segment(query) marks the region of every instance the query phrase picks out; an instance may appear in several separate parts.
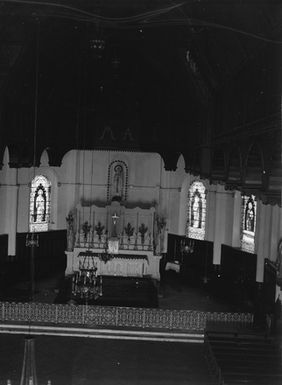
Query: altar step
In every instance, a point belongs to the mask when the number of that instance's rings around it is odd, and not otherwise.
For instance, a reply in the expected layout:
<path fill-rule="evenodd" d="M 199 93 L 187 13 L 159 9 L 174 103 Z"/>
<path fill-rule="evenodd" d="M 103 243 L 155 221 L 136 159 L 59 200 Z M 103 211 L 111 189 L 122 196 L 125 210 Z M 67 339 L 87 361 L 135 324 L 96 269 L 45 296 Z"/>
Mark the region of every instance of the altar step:
<path fill-rule="evenodd" d="M 41 335 L 62 336 L 107 339 L 132 340 L 145 341 L 173 342 L 190 343 L 204 343 L 204 333 L 158 331 L 154 331 L 139 329 L 133 330 L 114 328 L 115 329 L 97 328 L 69 327 L 63 326 L 38 325 L 6 323 L 4 324 L 0 324 L 0 333 L 22 334 Z"/>

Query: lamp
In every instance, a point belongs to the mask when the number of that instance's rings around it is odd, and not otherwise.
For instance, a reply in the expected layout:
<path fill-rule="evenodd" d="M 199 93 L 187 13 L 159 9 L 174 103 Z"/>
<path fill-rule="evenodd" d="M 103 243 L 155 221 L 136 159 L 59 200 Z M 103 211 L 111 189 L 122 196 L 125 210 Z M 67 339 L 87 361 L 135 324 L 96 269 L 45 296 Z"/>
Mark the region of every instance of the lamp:
<path fill-rule="evenodd" d="M 187 238 L 188 239 L 182 239 L 181 242 L 181 253 L 184 254 L 190 254 L 194 252 L 195 242 L 195 241 L 196 240 Z"/>
<path fill-rule="evenodd" d="M 86 255 L 83 260 L 79 264 L 79 271 L 75 272 L 72 278 L 72 295 L 75 299 L 82 300 L 87 304 L 89 300 L 96 300 L 103 295 L 102 282 L 102 276 L 98 277 L 96 264 L 95 264 L 93 255 Z"/>

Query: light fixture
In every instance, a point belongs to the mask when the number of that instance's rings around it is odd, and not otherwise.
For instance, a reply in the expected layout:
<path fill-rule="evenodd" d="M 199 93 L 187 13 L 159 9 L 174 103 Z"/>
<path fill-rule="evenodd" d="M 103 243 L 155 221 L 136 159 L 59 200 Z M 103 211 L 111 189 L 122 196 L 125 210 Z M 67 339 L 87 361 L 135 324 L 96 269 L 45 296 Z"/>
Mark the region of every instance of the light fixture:
<path fill-rule="evenodd" d="M 187 238 L 188 239 L 182 239 L 181 242 L 181 251 L 182 255 L 185 254 L 190 254 L 194 252 L 195 242 L 195 241 L 196 240 Z"/>
<path fill-rule="evenodd" d="M 87 305 L 90 300 L 96 300 L 103 295 L 102 280 L 102 276 L 98 276 L 97 272 L 97 268 L 96 264 L 94 260 L 94 256 L 90 254 L 88 255 L 86 254 L 83 259 L 79 264 L 79 271 L 75 272 L 72 278 L 72 296 L 74 300 L 83 301 Z"/>

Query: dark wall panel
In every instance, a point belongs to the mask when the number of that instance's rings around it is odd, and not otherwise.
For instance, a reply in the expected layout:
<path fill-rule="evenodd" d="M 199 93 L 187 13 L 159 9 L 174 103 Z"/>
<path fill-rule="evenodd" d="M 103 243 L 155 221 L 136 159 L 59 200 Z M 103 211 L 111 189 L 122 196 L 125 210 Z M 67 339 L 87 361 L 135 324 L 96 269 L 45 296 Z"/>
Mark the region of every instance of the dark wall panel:
<path fill-rule="evenodd" d="M 211 279 L 213 272 L 213 243 L 208 241 L 192 239 L 182 236 L 172 234 L 168 234 L 168 249 L 167 260 L 172 261 L 176 260 L 180 263 L 183 282 L 193 286 L 205 283 Z M 190 253 L 184 251 L 183 248 L 184 244 L 189 245 L 192 241 L 194 250 Z"/>
<path fill-rule="evenodd" d="M 0 237 L 0 260 L 2 261 L 6 260 L 8 252 L 8 235 L 6 234 L 1 234 Z"/>
<path fill-rule="evenodd" d="M 64 270 L 66 260 L 64 251 L 66 250 L 66 230 L 59 230 L 57 231 L 51 231 L 39 233 L 35 233 L 35 237 L 38 235 L 39 246 L 34 248 L 35 276 L 36 279 L 43 277 L 57 271 Z M 29 268 L 31 252 L 31 248 L 26 246 L 26 233 L 17 233 L 16 256 L 16 263 L 21 266 L 25 275 L 29 273 Z"/>
<path fill-rule="evenodd" d="M 221 255 L 220 283 L 222 295 L 226 297 L 229 301 L 241 306 L 253 306 L 256 298 L 256 275 L 257 255 L 245 252 L 241 250 L 226 245 L 222 245 Z"/>

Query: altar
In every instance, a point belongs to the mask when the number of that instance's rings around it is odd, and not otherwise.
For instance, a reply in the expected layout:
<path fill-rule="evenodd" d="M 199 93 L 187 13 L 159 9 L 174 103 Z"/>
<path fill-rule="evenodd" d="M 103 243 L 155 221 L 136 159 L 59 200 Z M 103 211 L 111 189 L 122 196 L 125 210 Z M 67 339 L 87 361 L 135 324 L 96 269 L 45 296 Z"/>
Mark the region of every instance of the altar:
<path fill-rule="evenodd" d="M 125 277 L 150 277 L 160 281 L 159 263 L 161 258 L 160 248 L 158 244 L 159 235 L 155 225 L 155 207 L 145 209 L 137 207 L 132 209 L 127 208 L 114 201 L 110 205 L 103 207 L 78 205 L 72 221 L 72 232 L 68 231 L 68 248 L 65 253 L 67 257 L 67 265 L 65 274 L 70 275 L 79 270 L 82 264 L 89 264 L 89 268 L 96 267 L 98 275 L 107 275 Z"/>

